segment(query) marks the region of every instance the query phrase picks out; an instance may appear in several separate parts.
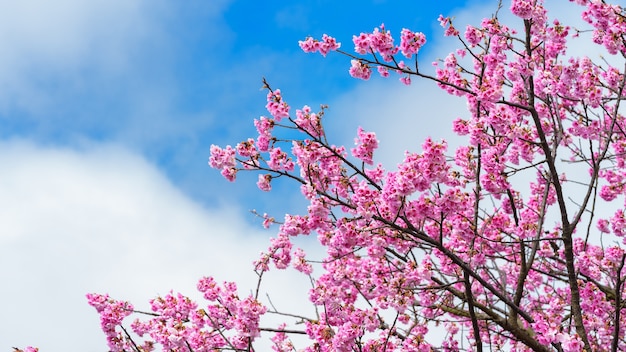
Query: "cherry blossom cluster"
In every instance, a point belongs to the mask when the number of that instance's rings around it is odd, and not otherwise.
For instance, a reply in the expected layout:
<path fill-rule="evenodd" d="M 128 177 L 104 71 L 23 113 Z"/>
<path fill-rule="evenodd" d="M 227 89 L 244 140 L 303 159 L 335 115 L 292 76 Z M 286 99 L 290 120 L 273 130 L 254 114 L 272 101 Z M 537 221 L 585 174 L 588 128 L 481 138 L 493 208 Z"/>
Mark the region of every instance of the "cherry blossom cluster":
<path fill-rule="evenodd" d="M 150 301 L 151 312 L 136 311 L 129 303 L 112 299 L 107 295 L 87 294 L 88 301 L 99 313 L 103 330 L 106 334 L 110 351 L 153 351 L 159 344 L 163 350 L 174 351 L 211 351 L 218 349 L 247 350 L 259 335 L 259 319 L 268 309 L 251 295 L 240 300 L 235 283 L 229 282 L 219 285 L 212 277 L 206 277 L 199 280 L 197 287 L 209 304 L 202 306 L 180 293 L 170 293 L 162 297 L 158 297 Z M 123 319 L 133 314 L 142 315 L 144 319 L 137 318 L 128 325 L 129 329 L 124 328 Z M 131 331 L 136 337 L 130 336 Z"/>
<path fill-rule="evenodd" d="M 340 43 L 337 42 L 336 39 L 325 34 L 324 34 L 321 41 L 315 39 L 310 37 L 303 41 L 299 41 L 299 45 L 301 49 L 305 52 L 309 53 L 320 52 L 325 57 L 329 52 L 334 51 L 340 48 Z"/>
<path fill-rule="evenodd" d="M 96 309 L 100 316 L 101 327 L 106 336 L 109 349 L 114 352 L 119 351 L 124 351 L 128 349 L 132 349 L 132 343 L 128 335 L 123 331 L 118 330 L 117 328 L 125 318 L 132 314 L 133 310 L 133 306 L 127 302 L 114 300 L 107 295 L 95 294 L 87 294 L 87 299 L 89 304 Z"/>
<path fill-rule="evenodd" d="M 367 132 L 360 128 L 359 127 L 357 134 L 358 137 L 355 140 L 356 147 L 351 150 L 352 155 L 357 158 L 361 159 L 365 163 L 371 165 L 373 164 L 373 156 L 374 152 L 378 147 L 378 141 L 376 138 L 375 133 L 371 132 Z"/>
<path fill-rule="evenodd" d="M 620 6 L 598 1 L 592 1 L 576 0 L 576 2 L 587 7 L 583 13 L 582 18 L 594 27 L 593 38 L 594 43 L 601 44 L 608 50 L 610 54 L 625 53 L 626 46 L 624 40 L 623 35 L 626 30 L 626 24 L 624 21 L 624 8 Z"/>
<path fill-rule="evenodd" d="M 509 9 L 523 26 L 508 26 L 495 15 L 459 32 L 448 16 L 438 18 L 446 36 L 456 37 L 461 47 L 435 64 L 432 73 L 419 70 L 417 54 L 426 41 L 422 33 L 403 29 L 399 46 L 384 25 L 352 38 L 356 55 L 342 52 L 336 40 L 328 35 L 299 42 L 304 52 L 337 53 L 350 57 L 352 77 L 368 80 L 374 68 L 384 77 L 395 70 L 407 84 L 413 79 L 429 79 L 446 92 L 466 100 L 468 111 L 453 121 L 451 128 L 464 143 L 451 151 L 447 141 L 428 137 L 417 150 L 408 150 L 402 162 L 392 168 L 375 159 L 379 144 L 375 133 L 358 128 L 353 149 L 329 143 L 324 129 L 325 107 L 316 113 L 308 106 L 293 110 L 279 89 L 272 89 L 266 81 L 268 114 L 253 121 L 258 134 L 233 146 L 212 146 L 208 164 L 232 182 L 240 171 L 258 173 L 257 186 L 263 191 L 272 191 L 272 181 L 285 180 L 296 183 L 309 205 L 303 214 L 289 214 L 281 221 L 264 213 L 264 227 L 277 226 L 277 233 L 253 265 L 260 278 L 269 271 L 293 269 L 312 280 L 308 299 L 316 313 L 310 317 L 298 312 L 279 312 L 262 304 L 254 295 L 240 300 L 233 283 L 217 284 L 212 278 L 203 278 L 197 286 L 209 304 L 202 306 L 177 293 L 151 301 L 153 318 L 131 324 L 132 332 L 145 339 L 143 350 L 157 344 L 174 351 L 203 351 L 214 347 L 248 351 L 259 336 L 270 331 L 274 351 L 294 350 L 291 334 L 306 335 L 309 340 L 303 351 L 431 351 L 500 350 L 523 351 L 616 351 L 626 349 L 626 312 L 624 303 L 626 223 L 626 124 L 621 109 L 626 83 L 623 67 L 610 65 L 625 49 L 624 9 L 604 2 L 576 0 L 591 31 L 574 31 L 557 19 L 550 19 L 540 0 L 513 0 Z M 140 350 L 121 323 L 134 310 L 128 303 L 111 300 L 108 296 L 93 295 L 88 298 L 100 314 L 111 350 Z M 566 47 L 586 38 L 606 49 L 612 60 L 568 56 Z M 314 259 L 293 242 L 300 236 L 315 236 L 325 255 Z M 295 320 L 294 329 L 285 320 L 273 328 L 259 328 L 260 316 L 270 313 Z M 416 61 L 410 68 L 398 56 Z M 431 338 L 435 327 L 443 337 Z M 612 203 L 608 212 L 599 205 Z"/>
<path fill-rule="evenodd" d="M 369 80 L 372 73 L 372 67 L 376 67 L 379 74 L 383 77 L 389 77 L 389 68 L 404 76 L 400 79 L 405 84 L 409 85 L 411 81 L 411 77 L 403 74 L 410 71 L 404 63 L 404 61 L 395 61 L 395 55 L 400 52 L 408 59 L 415 57 L 426 42 L 426 36 L 421 32 L 415 32 L 405 28 L 401 29 L 400 44 L 396 45 L 390 31 L 386 29 L 383 23 L 380 27 L 375 27 L 372 33 L 363 33 L 353 36 L 354 51 L 361 55 L 371 54 L 375 56 L 375 61 L 365 60 L 358 58 L 351 60 L 351 66 L 348 73 L 353 77 L 365 80 Z M 299 42 L 301 48 L 308 53 L 319 52 L 324 56 L 331 51 L 339 51 L 340 45 L 334 38 L 324 34 L 321 40 L 317 40 L 311 37 Z M 378 60 L 377 54 L 381 56 L 382 62 Z"/>

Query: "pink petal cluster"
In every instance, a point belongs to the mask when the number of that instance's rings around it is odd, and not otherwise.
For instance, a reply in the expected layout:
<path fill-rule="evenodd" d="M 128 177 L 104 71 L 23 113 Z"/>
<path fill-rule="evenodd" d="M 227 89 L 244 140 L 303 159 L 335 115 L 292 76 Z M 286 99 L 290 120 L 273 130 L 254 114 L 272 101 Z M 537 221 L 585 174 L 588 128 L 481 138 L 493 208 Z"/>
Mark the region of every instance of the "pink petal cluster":
<path fill-rule="evenodd" d="M 441 27 L 445 29 L 444 34 L 446 36 L 457 36 L 459 35 L 459 31 L 453 26 L 452 21 L 450 17 L 445 17 L 441 14 L 438 19 L 439 22 Z"/>
<path fill-rule="evenodd" d="M 322 137 L 323 133 L 322 123 L 320 114 L 312 112 L 310 106 L 305 106 L 301 109 L 296 110 L 296 118 L 294 122 L 299 128 L 305 131 L 313 137 Z"/>
<path fill-rule="evenodd" d="M 87 294 L 88 301 L 98 311 L 111 351 L 152 351 L 157 344 L 165 350 L 172 351 L 210 351 L 223 348 L 244 349 L 259 335 L 259 319 L 268 309 L 251 295 L 240 300 L 235 283 L 226 282 L 219 286 L 212 277 L 205 277 L 198 281 L 197 287 L 209 304 L 202 307 L 189 298 L 179 293 L 171 293 L 151 300 L 151 313 L 137 312 L 128 303 L 114 300 L 105 295 Z M 124 328 L 123 319 L 133 313 L 143 315 L 146 319 L 136 319 L 129 325 L 130 329 Z M 131 331 L 144 340 L 139 346 L 139 339 L 134 339 L 129 335 Z"/>
<path fill-rule="evenodd" d="M 320 52 L 324 57 L 331 51 L 335 51 L 340 48 L 341 44 L 336 41 L 336 39 L 325 34 L 323 34 L 321 42 L 309 36 L 306 40 L 298 42 L 300 47 L 303 51 L 307 53 L 311 53 Z"/>
<path fill-rule="evenodd" d="M 470 25 L 466 26 L 466 31 L 464 35 L 469 44 L 473 47 L 477 45 L 483 40 L 484 36 L 480 29 Z"/>
<path fill-rule="evenodd" d="M 358 136 L 355 140 L 356 147 L 351 150 L 353 156 L 360 159 L 365 163 L 371 165 L 373 164 L 373 156 L 374 152 L 378 147 L 378 141 L 376 138 L 376 134 L 372 132 L 365 132 L 360 126 L 357 132 Z"/>
<path fill-rule="evenodd" d="M 230 145 L 223 149 L 220 147 L 215 145 L 211 145 L 210 152 L 209 165 L 214 168 L 220 169 L 222 170 L 221 174 L 231 182 L 235 180 L 236 176 L 236 162 L 235 155 L 236 151 Z"/>
<path fill-rule="evenodd" d="M 87 294 L 86 296 L 89 304 L 96 309 L 100 316 L 100 321 L 102 330 L 105 334 L 107 339 L 108 347 L 112 352 L 120 352 L 131 348 L 132 343 L 127 335 L 116 328 L 121 325 L 123 319 L 133 314 L 133 307 L 130 303 L 122 301 L 118 301 L 111 299 L 108 295 L 94 294 Z"/>
<path fill-rule="evenodd" d="M 404 28 L 401 32 L 401 43 L 399 47 L 400 51 L 406 58 L 410 58 L 418 53 L 420 49 L 426 42 L 426 38 L 424 34 L 420 32 L 414 32 L 408 29 Z"/>
<path fill-rule="evenodd" d="M 349 72 L 352 77 L 357 78 L 364 80 L 369 80 L 372 71 L 369 65 L 364 63 L 360 60 L 351 60 L 351 62 L 352 66 L 350 67 Z"/>
<path fill-rule="evenodd" d="M 532 17 L 536 1 L 522 0 L 512 0 L 511 5 L 511 12 L 515 15 L 523 19 L 531 19 Z"/>
<path fill-rule="evenodd" d="M 357 36 L 353 36 L 354 49 L 357 54 L 364 55 L 372 54 L 375 58 L 379 56 L 385 64 L 383 64 L 377 60 L 355 59 L 351 60 L 351 65 L 349 72 L 352 77 L 364 80 L 368 80 L 371 76 L 372 69 L 374 66 L 382 77 L 389 77 L 389 69 L 394 69 L 397 73 L 402 74 L 408 72 L 412 72 L 400 61 L 396 60 L 395 56 L 400 52 L 407 58 L 411 58 L 417 54 L 421 48 L 426 42 L 426 36 L 421 32 L 415 32 L 405 28 L 401 30 L 400 45 L 396 45 L 390 31 L 389 32 L 382 23 L 381 27 L 377 27 L 370 33 L 362 33 Z M 319 50 L 315 47 L 321 42 L 308 37 L 306 40 L 300 42 L 301 48 L 306 52 L 314 52 Z M 411 81 L 410 76 L 404 76 L 399 79 L 406 85 L 410 85 Z M 323 36 L 322 43 L 325 40 Z"/>
<path fill-rule="evenodd" d="M 394 45 L 394 40 L 389 31 L 386 30 L 384 24 L 379 27 L 375 28 L 372 33 L 362 33 L 358 36 L 353 36 L 353 41 L 355 45 L 355 52 L 360 54 L 379 53 L 384 61 L 391 61 L 394 55 L 398 52 L 399 48 Z"/>
<path fill-rule="evenodd" d="M 270 113 L 275 120 L 278 121 L 285 117 L 289 117 L 289 107 L 282 97 L 281 92 L 278 88 L 277 90 L 268 92 L 266 108 Z"/>
<path fill-rule="evenodd" d="M 586 10 L 583 12 L 582 17 L 585 21 L 592 25 L 594 29 L 593 36 L 593 42 L 602 45 L 608 50 L 610 54 L 624 53 L 626 46 L 623 39 L 623 34 L 626 30 L 626 24 L 623 19 L 624 15 L 623 6 L 616 5 L 600 1 L 588 1 L 577 1 L 578 3 L 586 6 Z"/>
<path fill-rule="evenodd" d="M 114 300 L 105 295 L 88 295 L 89 303 L 97 309 L 111 350 L 149 350 L 158 344 L 171 351 L 251 350 L 261 334 L 268 333 L 274 352 L 298 349 L 288 336 L 306 335 L 303 351 L 431 351 L 494 350 L 527 351 L 617 351 L 626 349 L 626 315 L 624 310 L 626 269 L 626 123 L 622 106 L 626 90 L 624 56 L 624 9 L 601 1 L 577 0 L 591 29 L 576 34 L 559 20 L 550 20 L 542 1 L 513 0 L 510 9 L 524 24 L 521 34 L 493 15 L 460 34 L 448 16 L 438 18 L 446 36 L 457 37 L 461 47 L 437 62 L 432 73 L 420 70 L 416 56 L 425 41 L 423 34 L 403 29 L 399 47 L 384 26 L 353 37 L 357 56 L 350 55 L 352 77 L 368 80 L 375 66 L 382 77 L 396 71 L 407 84 L 414 78 L 433 81 L 443 90 L 464 100 L 468 109 L 451 123 L 459 144 L 427 137 L 419 151 L 408 150 L 400 164 L 390 169 L 373 161 L 378 142 L 374 133 L 358 128 L 353 149 L 329 143 L 323 125 L 324 108 L 315 113 L 306 105 L 292 117 L 279 89 L 268 88 L 267 108 L 272 118 L 262 117 L 254 122 L 259 136 L 242 141 L 234 148 L 212 146 L 209 163 L 231 181 L 238 171 L 258 172 L 257 187 L 270 192 L 270 181 L 280 178 L 296 182 L 307 205 L 300 214 L 287 214 L 281 222 L 264 213 L 263 225 L 279 224 L 278 232 L 253 266 L 260 280 L 272 269 L 294 270 L 312 281 L 309 293 L 310 312 L 284 312 L 266 308 L 257 298 L 258 292 L 240 299 L 234 283 L 219 284 L 208 276 L 197 285 L 207 303 L 197 303 L 180 294 L 169 294 L 151 301 L 152 316 L 132 323 L 132 332 L 145 340 L 136 342 L 122 326 L 127 315 L 138 314 L 128 303 Z M 605 47 L 612 57 L 602 61 L 592 57 L 568 57 L 567 46 L 584 37 Z M 320 42 L 310 38 L 300 44 L 304 51 L 326 53 L 339 48 L 334 39 L 325 35 Z M 283 319 L 272 327 L 260 327 L 261 317 L 267 312 Z M 319 245 L 320 259 L 296 246 L 296 242 Z M 399 53 L 415 61 L 414 69 L 396 57 Z M 431 339 L 435 328 L 441 337 Z"/>

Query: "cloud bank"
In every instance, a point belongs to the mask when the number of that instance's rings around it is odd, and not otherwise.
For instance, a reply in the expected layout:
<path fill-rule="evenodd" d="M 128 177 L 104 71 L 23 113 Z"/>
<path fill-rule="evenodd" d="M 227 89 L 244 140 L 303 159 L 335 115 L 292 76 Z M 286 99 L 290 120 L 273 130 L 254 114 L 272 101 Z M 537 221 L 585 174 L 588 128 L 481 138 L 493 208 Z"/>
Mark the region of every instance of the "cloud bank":
<path fill-rule="evenodd" d="M 84 294 L 88 292 L 109 292 L 113 297 L 131 300 L 137 307 L 147 309 L 147 300 L 172 289 L 194 296 L 196 280 L 202 276 L 213 275 L 220 280 L 243 282 L 242 293 L 247 294 L 256 282 L 251 263 L 268 244 L 267 238 L 275 232 L 246 226 L 238 209 L 207 209 L 190 200 L 166 179 L 159 170 L 139 156 L 121 148 L 111 145 L 88 147 L 78 150 L 44 147 L 25 141 L 0 142 L 0 164 L 3 170 L 0 174 L 0 280 L 3 284 L 0 311 L 3 340 L 0 349 L 8 350 L 13 346 L 38 345 L 42 350 L 101 350 L 105 344 L 96 312 L 86 304 Z M 288 277 L 278 277 L 275 285 Z"/>

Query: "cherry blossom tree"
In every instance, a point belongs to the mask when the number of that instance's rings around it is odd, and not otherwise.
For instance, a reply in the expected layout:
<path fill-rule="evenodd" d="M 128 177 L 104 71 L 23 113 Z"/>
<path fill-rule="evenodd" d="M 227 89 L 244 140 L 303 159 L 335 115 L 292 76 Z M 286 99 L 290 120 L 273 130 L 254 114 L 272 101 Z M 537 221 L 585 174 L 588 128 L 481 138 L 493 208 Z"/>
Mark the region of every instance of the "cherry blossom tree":
<path fill-rule="evenodd" d="M 468 103 L 467 118 L 455 120 L 451 127 L 462 144 L 450 151 L 445 140 L 425 139 L 419 151 L 407 151 L 401 164 L 389 170 L 376 160 L 377 139 L 375 133 L 358 128 L 354 147 L 337 146 L 328 141 L 324 126 L 326 107 L 292 109 L 281 92 L 266 82 L 268 116 L 254 120 L 258 135 L 232 147 L 212 146 L 209 164 L 233 182 L 241 171 L 258 173 L 258 188 L 269 192 L 277 179 L 296 183 L 308 203 L 307 213 L 286 215 L 281 221 L 265 214 L 264 225 L 278 231 L 253 267 L 259 278 L 256 292 L 241 294 L 234 283 L 219 283 L 210 277 L 201 278 L 197 286 L 206 301 L 196 302 L 176 292 L 151 300 L 151 312 L 139 312 L 130 303 L 99 294 L 88 294 L 88 301 L 98 312 L 111 351 L 215 351 L 219 350 L 254 351 L 260 336 L 270 337 L 274 351 L 502 351 L 617 351 L 626 349 L 626 323 L 624 299 L 625 263 L 626 122 L 621 105 L 626 79 L 626 10 L 599 0 L 576 0 L 589 29 L 575 29 L 549 15 L 540 0 L 513 0 L 509 9 L 500 9 L 477 26 L 457 27 L 450 17 L 439 17 L 445 35 L 457 39 L 460 48 L 432 66 L 420 65 L 419 52 L 426 43 L 425 34 L 402 28 L 398 42 L 384 26 L 353 37 L 354 53 L 346 52 L 333 37 L 307 38 L 299 44 L 305 52 L 348 56 L 351 76 L 366 80 L 374 73 L 387 78 L 397 74 L 405 85 L 422 78 Z M 316 314 L 280 311 L 259 295 L 263 277 L 268 271 L 293 269 L 310 278 L 312 285 L 308 299 Z M 601 59 L 568 55 L 568 44 L 587 40 L 608 53 Z M 314 235 L 325 250 L 324 258 L 312 258 L 293 244 L 296 237 Z M 497 14 L 510 10 L 518 22 L 504 24 Z M 270 327 L 261 324 L 266 315 L 275 315 L 280 322 Z M 305 337 L 298 346 L 293 336 Z"/>

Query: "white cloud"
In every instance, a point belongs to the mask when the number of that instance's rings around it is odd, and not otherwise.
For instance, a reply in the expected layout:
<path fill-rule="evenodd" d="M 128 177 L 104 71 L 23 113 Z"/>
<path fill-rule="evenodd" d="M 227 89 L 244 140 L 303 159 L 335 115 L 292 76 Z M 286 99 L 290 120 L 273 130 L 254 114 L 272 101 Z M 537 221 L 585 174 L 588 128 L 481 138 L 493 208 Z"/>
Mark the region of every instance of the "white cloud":
<path fill-rule="evenodd" d="M 403 86 L 400 82 L 387 82 L 365 83 L 355 90 L 343 96 L 337 101 L 331 104 L 329 119 L 341 120 L 343 124 L 349 123 L 353 128 L 349 130 L 345 129 L 340 133 L 348 134 L 343 136 L 344 142 L 350 147 L 353 143 L 352 139 L 356 136 L 356 126 L 361 126 L 367 130 L 376 132 L 380 145 L 375 157 L 376 160 L 383 161 L 387 167 L 393 167 L 403 159 L 405 149 L 416 153 L 421 150 L 421 146 L 426 137 L 430 136 L 435 140 L 451 136 L 451 121 L 465 114 L 465 101 L 457 97 L 453 97 L 442 91 L 432 82 L 418 81 L 410 87 Z"/>
<path fill-rule="evenodd" d="M 109 292 L 114 298 L 131 300 L 137 307 L 148 310 L 147 300 L 172 289 L 194 297 L 196 281 L 202 276 L 212 275 L 219 279 L 239 282 L 242 295 L 251 291 L 257 281 L 251 263 L 268 244 L 268 239 L 276 232 L 248 226 L 236 208 L 207 209 L 190 200 L 177 189 L 153 166 L 140 157 L 116 146 L 92 146 L 79 150 L 44 148 L 25 141 L 0 142 L 0 245 L 0 280 L 2 284 L 0 309 L 2 337 L 0 350 L 8 350 L 13 346 L 37 345 L 44 351 L 72 351 L 105 350 L 105 338 L 100 331 L 97 313 L 87 305 L 84 295 L 88 292 Z M 297 307 L 295 297 L 306 298 L 306 287 L 290 273 L 269 276 L 263 287 L 269 291 L 282 308 Z"/>
<path fill-rule="evenodd" d="M 84 2 L 72 0 L 63 0 L 52 3 L 44 1 L 32 0 L 20 2 L 2 1 L 2 19 L 0 23 L 1 43 L 3 47 L 14 50 L 8 51 L 9 57 L 39 61 L 45 60 L 50 63 L 62 66 L 75 65 L 81 58 L 99 54 L 91 50 L 98 51 L 104 47 L 114 45 L 126 35 L 126 42 L 135 39 L 146 31 L 146 15 L 141 14 L 147 10 L 146 3 L 121 1 L 96 1 Z"/>
<path fill-rule="evenodd" d="M 2 57 L 0 64 L 0 111 L 25 111 L 31 114 L 40 114 L 54 108 L 59 111 L 63 105 L 73 105 L 80 102 L 69 99 L 91 91 L 98 95 L 108 96 L 133 92 L 145 84 L 146 77 L 166 77 L 171 68 L 164 69 L 164 65 L 173 64 L 172 59 L 180 50 L 181 39 L 177 37 L 180 23 L 190 15 L 184 11 L 196 11 L 206 17 L 206 28 L 220 27 L 218 19 L 228 0 L 213 1 L 202 4 L 190 4 L 180 5 L 160 0 L 153 1 L 97 0 L 90 1 L 70 0 L 47 1 L 43 0 L 10 1 L 0 0 L 0 50 Z M 208 37 L 204 43 L 208 46 L 220 40 L 220 36 Z M 168 82 L 160 81 L 164 88 Z M 58 104 L 62 97 L 65 103 Z"/>
<path fill-rule="evenodd" d="M 89 1 L 63 0 L 51 2 L 39 0 L 31 0 L 18 2 L 2 0 L 0 4 L 0 49 L 3 53 L 3 59 L 0 67 L 1 101 L 2 105 L 33 109 L 48 101 L 37 85 L 52 77 L 61 77 L 71 80 L 76 73 L 95 67 L 117 73 L 124 68 L 133 44 L 152 30 L 151 16 L 152 12 L 145 1 Z M 159 4 L 155 2 L 153 9 L 160 8 Z"/>

